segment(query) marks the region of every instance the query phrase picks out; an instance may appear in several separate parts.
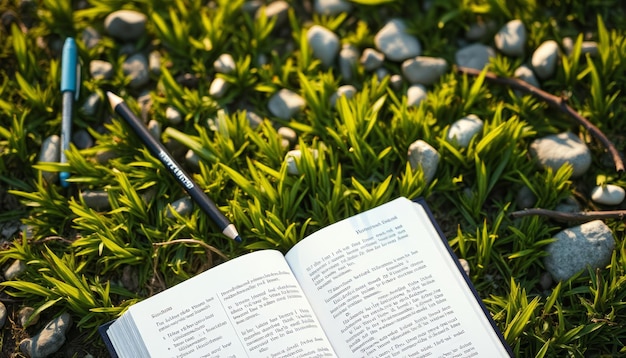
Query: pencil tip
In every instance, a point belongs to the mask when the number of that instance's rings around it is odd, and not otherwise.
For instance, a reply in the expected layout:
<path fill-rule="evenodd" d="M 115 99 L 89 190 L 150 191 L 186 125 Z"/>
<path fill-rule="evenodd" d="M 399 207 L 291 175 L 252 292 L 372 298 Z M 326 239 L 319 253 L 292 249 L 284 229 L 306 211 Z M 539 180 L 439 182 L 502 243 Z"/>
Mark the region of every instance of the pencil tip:
<path fill-rule="evenodd" d="M 233 239 L 238 243 L 241 243 L 243 241 L 241 237 L 238 235 Z"/>
<path fill-rule="evenodd" d="M 124 100 L 118 96 L 112 93 L 111 91 L 107 91 L 107 96 L 112 109 L 114 110 L 116 106 L 122 102 Z"/>

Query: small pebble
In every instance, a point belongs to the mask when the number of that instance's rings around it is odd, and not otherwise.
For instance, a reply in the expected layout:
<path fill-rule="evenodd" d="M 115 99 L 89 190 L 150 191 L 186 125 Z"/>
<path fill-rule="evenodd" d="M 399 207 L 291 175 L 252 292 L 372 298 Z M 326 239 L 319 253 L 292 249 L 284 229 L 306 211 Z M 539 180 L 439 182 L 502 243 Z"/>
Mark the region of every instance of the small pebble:
<path fill-rule="evenodd" d="M 468 146 L 472 138 L 477 134 L 482 131 L 484 125 L 482 120 L 477 116 L 473 114 L 470 114 L 452 123 L 447 135 L 447 140 L 451 142 L 456 142 L 460 147 L 465 148 Z"/>
<path fill-rule="evenodd" d="M 161 74 L 161 68 L 162 58 L 161 54 L 157 51 L 151 51 L 148 58 L 149 65 L 149 69 L 152 74 L 157 75 L 157 76 Z"/>
<path fill-rule="evenodd" d="M 149 67 L 147 58 L 141 53 L 137 53 L 127 58 L 122 65 L 122 70 L 125 76 L 129 76 L 130 80 L 129 86 L 136 89 L 141 87 L 147 84 L 150 80 L 149 73 Z"/>
<path fill-rule="evenodd" d="M 104 26 L 108 34 L 121 40 L 128 41 L 136 40 L 144 34 L 147 19 L 146 15 L 136 11 L 130 10 L 120 10 L 113 12 L 106 17 L 104 21 Z"/>
<path fill-rule="evenodd" d="M 625 190 L 621 187 L 617 185 L 611 184 L 606 184 L 594 187 L 591 192 L 591 199 L 595 202 L 599 204 L 608 205 L 618 205 L 623 201 L 626 194 Z"/>
<path fill-rule="evenodd" d="M 122 270 L 122 275 L 121 280 L 122 286 L 133 293 L 139 287 L 139 283 L 138 270 L 133 266 L 129 265 L 125 265 Z"/>
<path fill-rule="evenodd" d="M 435 83 L 447 71 L 448 65 L 445 59 L 432 57 L 420 56 L 402 62 L 402 71 L 405 78 L 412 84 L 420 84 L 429 85 Z"/>
<path fill-rule="evenodd" d="M 165 114 L 166 120 L 167 120 L 169 124 L 174 125 L 174 126 L 179 124 L 182 123 L 183 119 L 182 114 L 175 108 L 169 105 L 166 109 Z"/>
<path fill-rule="evenodd" d="M 188 215 L 192 212 L 193 208 L 193 203 L 190 197 L 184 197 L 175 201 L 170 204 L 173 210 L 178 214 L 182 216 Z M 172 211 L 168 208 L 166 216 L 169 218 L 174 218 Z"/>
<path fill-rule="evenodd" d="M 549 40 L 542 43 L 534 52 L 532 56 L 531 63 L 535 73 L 541 79 L 547 79 L 552 77 L 556 71 L 556 67 L 559 55 L 559 47 L 555 40 Z"/>
<path fill-rule="evenodd" d="M 393 61 L 400 62 L 412 57 L 415 57 L 421 55 L 421 45 L 418 39 L 407 32 L 406 26 L 402 20 L 398 19 L 392 19 L 375 35 L 374 40 L 377 49 L 383 53 L 388 60 Z"/>
<path fill-rule="evenodd" d="M 263 121 L 263 118 L 256 113 L 251 111 L 246 111 L 246 117 L 251 128 L 256 130 Z"/>
<path fill-rule="evenodd" d="M 280 1 L 274 1 L 264 6 L 259 7 L 256 13 L 256 18 L 259 18 L 263 11 L 268 20 L 276 18 L 275 29 L 279 29 L 287 22 L 288 18 L 288 13 L 290 6 L 286 1 L 278 0 Z"/>
<path fill-rule="evenodd" d="M 424 175 L 424 179 L 426 183 L 430 183 L 434 179 L 440 158 L 440 154 L 433 147 L 423 140 L 417 140 L 410 145 L 408 151 L 408 161 L 413 171 L 421 169 Z"/>
<path fill-rule="evenodd" d="M 427 98 L 427 92 L 424 86 L 419 84 L 415 84 L 410 86 L 407 90 L 407 102 L 408 106 L 418 106 L 421 102 Z"/>
<path fill-rule="evenodd" d="M 516 69 L 514 73 L 514 77 L 515 77 L 522 80 L 535 87 L 540 88 L 540 84 L 538 80 L 535 76 L 534 73 L 531 68 L 525 65 L 522 65 Z"/>
<path fill-rule="evenodd" d="M 148 122 L 147 126 L 148 130 L 153 138 L 160 142 L 161 139 L 162 131 L 162 127 L 160 123 L 156 120 L 153 119 Z"/>
<path fill-rule="evenodd" d="M 90 94 L 82 105 L 81 108 L 82 113 L 87 116 L 94 116 L 97 114 L 99 105 L 100 105 L 101 99 L 98 93 L 95 92 Z"/>
<path fill-rule="evenodd" d="M 316 13 L 323 15 L 328 15 L 332 16 L 337 15 L 344 12 L 349 12 L 352 8 L 351 2 L 344 0 L 314 0 L 314 9 Z"/>
<path fill-rule="evenodd" d="M 495 57 L 495 51 L 491 47 L 481 44 L 477 43 L 462 48 L 457 51 L 455 55 L 455 61 L 458 66 L 481 70 L 489 63 L 490 59 Z"/>
<path fill-rule="evenodd" d="M 340 97 L 344 97 L 348 99 L 349 99 L 353 98 L 357 91 L 357 90 L 354 86 L 350 85 L 344 85 L 339 87 L 335 93 L 334 92 L 330 99 L 331 106 L 335 107 L 337 101 Z"/>
<path fill-rule="evenodd" d="M 85 149 L 93 147 L 94 143 L 94 140 L 87 130 L 83 129 L 79 129 L 72 134 L 72 140 L 74 145 L 79 149 Z"/>
<path fill-rule="evenodd" d="M 339 65 L 341 74 L 344 80 L 348 81 L 352 79 L 355 71 L 356 65 L 359 59 L 359 53 L 357 49 L 353 46 L 345 44 L 339 53 Z"/>
<path fill-rule="evenodd" d="M 319 25 L 315 25 L 307 30 L 307 39 L 313 53 L 313 56 L 321 61 L 322 65 L 326 67 L 332 66 L 339 51 L 340 43 L 339 37 L 334 33 L 328 29 Z"/>
<path fill-rule="evenodd" d="M 501 28 L 495 36 L 494 42 L 497 49 L 506 55 L 511 56 L 523 56 L 527 39 L 527 35 L 525 26 L 521 20 L 517 19 L 510 21 Z"/>
<path fill-rule="evenodd" d="M 289 145 L 295 145 L 298 139 L 297 138 L 297 133 L 292 128 L 283 126 L 279 128 L 277 132 L 280 137 L 288 141 Z"/>
<path fill-rule="evenodd" d="M 287 153 L 285 157 L 285 161 L 287 164 L 287 172 L 292 175 L 300 175 L 300 172 L 298 168 L 297 164 L 302 156 L 302 151 L 298 149 L 296 150 L 292 150 Z M 318 157 L 318 151 L 315 149 L 310 149 L 311 153 L 315 159 Z"/>
<path fill-rule="evenodd" d="M 42 144 L 39 156 L 39 162 L 58 162 L 60 155 L 60 138 L 57 134 L 53 134 L 45 139 Z M 44 180 L 49 183 L 55 182 L 58 178 L 58 174 L 53 172 L 42 171 L 42 175 Z"/>
<path fill-rule="evenodd" d="M 200 158 L 197 153 L 190 149 L 186 152 L 185 157 L 185 162 L 191 167 L 197 170 L 200 166 Z"/>
<path fill-rule="evenodd" d="M 110 62 L 99 60 L 94 60 L 90 62 L 89 72 L 92 78 L 99 80 L 103 79 L 107 80 L 113 78 L 113 66 Z"/>
<path fill-rule="evenodd" d="M 221 77 L 218 77 L 214 78 L 210 85 L 209 90 L 209 95 L 213 97 L 218 99 L 223 97 L 226 93 L 230 87 L 230 83 L 225 80 L 225 79 Z"/>
<path fill-rule="evenodd" d="M 528 186 L 522 186 L 518 192 L 516 196 L 516 203 L 517 207 L 521 209 L 532 208 L 537 202 L 537 197 Z"/>
<path fill-rule="evenodd" d="M 302 97 L 296 93 L 287 89 L 281 89 L 271 97 L 268 103 L 268 110 L 275 116 L 282 119 L 289 119 L 301 111 L 305 107 L 306 103 Z"/>
<path fill-rule="evenodd" d="M 20 275 L 25 272 L 27 268 L 25 263 L 21 260 L 14 260 L 5 270 L 3 274 L 5 280 L 12 280 L 16 278 Z"/>
<path fill-rule="evenodd" d="M 220 55 L 218 59 L 214 61 L 213 66 L 216 72 L 220 73 L 229 74 L 235 72 L 236 68 L 236 64 L 231 54 L 223 53 L 225 54 Z"/>
<path fill-rule="evenodd" d="M 395 74 L 390 77 L 389 84 L 394 91 L 400 91 L 402 88 L 403 82 L 403 78 L 402 76 L 398 74 Z"/>
<path fill-rule="evenodd" d="M 465 259 L 461 258 L 458 259 L 460 264 L 467 276 L 471 275 L 470 274 L 470 268 L 469 264 Z"/>
<path fill-rule="evenodd" d="M 385 57 L 383 53 L 371 48 L 366 48 L 363 52 L 360 58 L 360 62 L 363 66 L 366 71 L 371 71 L 375 70 L 383 65 Z"/>
<path fill-rule="evenodd" d="M 18 321 L 21 327 L 25 328 L 33 325 L 37 324 L 39 319 L 39 315 L 33 315 L 35 311 L 34 307 L 30 307 L 26 306 L 27 307 L 22 307 L 17 313 Z"/>
<path fill-rule="evenodd" d="M 80 195 L 86 206 L 97 211 L 105 211 L 110 210 L 111 206 L 109 200 L 107 191 L 95 190 L 83 190 Z"/>
<path fill-rule="evenodd" d="M 4 326 L 6 322 L 8 313 L 5 305 L 0 300 L 0 328 L 1 330 Z"/>
<path fill-rule="evenodd" d="M 41 331 L 31 338 L 26 338 L 20 342 L 20 350 L 30 358 L 43 358 L 48 357 L 57 352 L 62 347 L 66 340 L 66 332 L 70 327 L 72 323 L 71 317 L 69 313 L 64 313 L 49 322 Z"/>
<path fill-rule="evenodd" d="M 555 171 L 568 162 L 573 168 L 572 177 L 578 177 L 586 173 L 590 166 L 592 161 L 591 151 L 583 141 L 571 132 L 565 132 L 559 134 L 551 135 L 541 138 L 535 139 L 530 146 L 530 153 L 539 163 L 542 167 L 550 167 Z"/>
<path fill-rule="evenodd" d="M 97 46 L 101 39 L 101 35 L 100 34 L 97 30 L 92 27 L 88 27 L 83 30 L 82 35 L 82 40 L 85 45 L 87 49 L 91 49 Z"/>

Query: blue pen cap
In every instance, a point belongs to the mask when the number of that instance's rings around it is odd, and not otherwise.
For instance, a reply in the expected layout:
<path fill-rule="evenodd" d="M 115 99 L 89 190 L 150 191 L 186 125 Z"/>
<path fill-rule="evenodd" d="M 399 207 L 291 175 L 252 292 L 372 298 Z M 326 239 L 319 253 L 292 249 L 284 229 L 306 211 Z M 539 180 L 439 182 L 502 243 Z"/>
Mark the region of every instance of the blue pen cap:
<path fill-rule="evenodd" d="M 68 91 L 76 92 L 77 88 L 77 80 L 78 64 L 77 47 L 76 43 L 74 39 L 69 36 L 65 41 L 63 48 L 62 57 L 62 65 L 61 92 Z"/>

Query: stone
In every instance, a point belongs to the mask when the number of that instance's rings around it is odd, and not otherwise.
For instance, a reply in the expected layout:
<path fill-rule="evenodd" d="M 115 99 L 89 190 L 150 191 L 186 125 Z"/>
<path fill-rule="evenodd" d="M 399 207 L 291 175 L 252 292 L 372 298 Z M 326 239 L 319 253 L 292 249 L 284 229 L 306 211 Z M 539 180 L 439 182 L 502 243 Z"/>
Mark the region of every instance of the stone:
<path fill-rule="evenodd" d="M 221 77 L 218 77 L 214 78 L 210 85 L 209 90 L 209 95 L 217 99 L 222 98 L 230 87 L 230 83 L 225 80 L 225 79 Z"/>
<path fill-rule="evenodd" d="M 161 67 L 162 57 L 159 51 L 151 51 L 148 57 L 149 69 L 150 73 L 157 75 L 157 76 L 161 74 Z"/>
<path fill-rule="evenodd" d="M 139 12 L 131 10 L 119 10 L 113 12 L 106 17 L 104 22 L 104 26 L 108 34 L 123 41 L 131 41 L 136 40 L 144 34 L 147 16 Z"/>
<path fill-rule="evenodd" d="M 458 50 L 455 54 L 455 60 L 457 65 L 461 67 L 465 67 L 474 69 L 478 70 L 482 70 L 489 62 L 491 58 L 495 58 L 495 53 L 494 49 L 488 46 L 478 43 L 466 46 Z"/>
<path fill-rule="evenodd" d="M 606 184 L 594 187 L 591 192 L 591 199 L 595 202 L 599 204 L 608 205 L 618 205 L 623 201 L 626 194 L 625 190 L 621 187 L 617 185 L 611 184 Z"/>
<path fill-rule="evenodd" d="M 166 120 L 172 125 L 178 125 L 178 124 L 182 123 L 183 119 L 182 114 L 175 108 L 169 105 L 166 109 L 165 114 Z"/>
<path fill-rule="evenodd" d="M 519 18 L 508 22 L 495 34 L 494 41 L 495 47 L 504 54 L 508 56 L 523 56 L 527 39 L 527 32 L 524 24 Z"/>
<path fill-rule="evenodd" d="M 95 158 L 96 162 L 100 164 L 105 164 L 110 161 L 110 160 L 118 157 L 118 154 L 113 150 L 101 150 L 96 153 Z"/>
<path fill-rule="evenodd" d="M 175 218 L 171 210 L 174 210 L 178 215 L 183 216 L 189 215 L 193 209 L 193 203 L 190 197 L 184 197 L 177 200 L 170 204 L 171 208 L 172 209 L 168 208 L 166 216 L 169 218 Z"/>
<path fill-rule="evenodd" d="M 225 53 L 220 55 L 216 61 L 214 61 L 213 66 L 216 72 L 220 73 L 229 74 L 235 72 L 236 68 L 236 64 L 232 56 L 232 55 Z"/>
<path fill-rule="evenodd" d="M 489 33 L 494 29 L 496 25 L 494 21 L 489 21 L 485 22 L 481 21 L 482 22 L 477 22 L 470 25 L 465 34 L 465 39 L 472 41 L 478 41 L 486 38 Z"/>
<path fill-rule="evenodd" d="M 57 134 L 53 134 L 45 139 L 42 144 L 41 149 L 39 155 L 39 162 L 59 162 L 60 152 L 60 138 Z M 58 174 L 54 172 L 42 171 L 42 176 L 45 181 L 49 183 L 55 182 L 58 178 Z"/>
<path fill-rule="evenodd" d="M 3 274 L 5 280 L 12 280 L 16 278 L 20 275 L 25 272 L 27 268 L 25 263 L 21 260 L 14 260 L 5 270 Z"/>
<path fill-rule="evenodd" d="M 532 208 L 537 202 L 537 198 L 531 189 L 527 186 L 521 187 L 516 196 L 516 206 L 521 209 Z"/>
<path fill-rule="evenodd" d="M 72 323 L 71 317 L 69 313 L 64 313 L 49 322 L 41 331 L 31 338 L 26 338 L 20 342 L 20 350 L 25 354 L 31 358 L 44 358 L 50 356 L 58 351 L 62 347 L 66 340 L 66 332 L 70 327 Z"/>
<path fill-rule="evenodd" d="M 516 69 L 514 73 L 514 77 L 524 81 L 531 85 L 535 87 L 540 88 L 540 84 L 534 73 L 531 68 L 525 65 L 522 65 Z"/>
<path fill-rule="evenodd" d="M 8 314 L 5 304 L 0 301 L 0 328 L 1 330 L 4 326 L 6 322 Z"/>
<path fill-rule="evenodd" d="M 299 95 L 294 92 L 287 89 L 281 89 L 271 97 L 268 103 L 268 110 L 275 116 L 282 119 L 289 119 L 301 111 L 306 106 L 305 100 Z"/>
<path fill-rule="evenodd" d="M 549 244 L 546 248 L 547 255 L 544 260 L 545 267 L 555 280 L 559 281 L 563 281 L 568 279 L 582 270 L 586 270 L 590 266 L 592 269 L 601 268 L 610 262 L 615 243 L 612 232 L 608 226 L 600 220 L 595 220 L 574 227 L 563 230 L 554 236 L 555 241 Z"/>
<path fill-rule="evenodd" d="M 260 126 L 263 121 L 263 118 L 256 113 L 252 111 L 246 111 L 246 120 L 247 118 L 249 124 L 252 129 L 256 129 Z"/>
<path fill-rule="evenodd" d="M 398 74 L 395 74 L 390 77 L 389 82 L 390 87 L 395 91 L 399 91 L 402 89 L 403 81 L 404 81 L 402 76 Z"/>
<path fill-rule="evenodd" d="M 429 183 L 434 179 L 440 158 L 439 152 L 426 142 L 422 140 L 417 140 L 410 145 L 408 151 L 408 160 L 412 170 L 422 170 L 425 182 Z"/>
<path fill-rule="evenodd" d="M 153 119 L 148 122 L 147 126 L 148 130 L 153 138 L 159 141 L 161 140 L 162 128 L 161 123 L 156 120 Z"/>
<path fill-rule="evenodd" d="M 454 122 L 449 129 L 447 135 L 447 140 L 450 142 L 455 142 L 461 147 L 466 148 L 469 144 L 472 138 L 477 134 L 482 131 L 484 125 L 482 120 L 477 116 L 473 114 L 470 114 Z"/>
<path fill-rule="evenodd" d="M 94 146 L 94 140 L 87 130 L 83 129 L 79 129 L 72 134 L 72 140 L 75 146 L 79 149 L 85 149 L 90 148 Z"/>
<path fill-rule="evenodd" d="M 289 145 L 295 145 L 298 139 L 297 138 L 297 133 L 292 128 L 283 126 L 279 128 L 277 132 L 280 137 L 285 140 L 287 140 Z"/>
<path fill-rule="evenodd" d="M 410 83 L 428 85 L 435 83 L 448 69 L 448 65 L 445 59 L 425 56 L 418 56 L 412 59 L 408 59 L 402 63 L 401 69 L 404 76 Z"/>
<path fill-rule="evenodd" d="M 82 40 L 87 49 L 92 49 L 96 47 L 99 43 L 101 39 L 101 35 L 100 34 L 95 28 L 92 27 L 88 27 L 83 30 L 82 35 Z"/>
<path fill-rule="evenodd" d="M 336 92 L 331 95 L 330 100 L 331 106 L 335 107 L 337 101 L 340 97 L 344 97 L 348 99 L 352 99 L 357 92 L 357 90 L 354 86 L 350 85 L 343 85 L 338 88 Z"/>
<path fill-rule="evenodd" d="M 465 259 L 461 258 L 458 259 L 458 260 L 466 275 L 469 276 L 470 274 L 470 268 L 469 264 Z"/>
<path fill-rule="evenodd" d="M 344 80 L 348 81 L 351 80 L 354 74 L 356 65 L 359 59 L 359 51 L 352 45 L 347 44 L 342 47 L 339 53 L 339 64 L 340 72 Z"/>
<path fill-rule="evenodd" d="M 552 77 L 555 73 L 559 55 L 559 47 L 555 40 L 547 40 L 540 45 L 532 54 L 531 63 L 533 69 L 538 78 L 544 80 Z"/>
<path fill-rule="evenodd" d="M 103 211 L 110 210 L 111 206 L 109 200 L 107 191 L 97 190 L 85 190 L 80 193 L 81 198 L 85 203 L 86 206 L 97 211 Z"/>
<path fill-rule="evenodd" d="M 407 32 L 406 25 L 399 19 L 392 19 L 375 35 L 374 42 L 377 49 L 383 53 L 387 59 L 391 61 L 400 62 L 412 57 L 420 56 L 421 52 L 421 45 L 418 39 Z"/>
<path fill-rule="evenodd" d="M 33 325 L 37 324 L 39 319 L 39 315 L 34 315 L 35 311 L 34 307 L 25 306 L 20 309 L 17 313 L 17 318 L 19 323 L 21 327 L 26 328 Z"/>
<path fill-rule="evenodd" d="M 125 60 L 122 65 L 122 70 L 124 75 L 130 78 L 129 86 L 135 89 L 139 88 L 147 84 L 150 80 L 149 73 L 149 68 L 148 61 L 145 55 L 139 53 L 132 55 Z"/>
<path fill-rule="evenodd" d="M 534 140 L 530 146 L 530 153 L 539 163 L 542 167 L 550 167 L 555 171 L 568 162 L 573 168 L 572 177 L 578 177 L 586 173 L 590 166 L 592 161 L 591 153 L 586 144 L 571 132 L 566 132 L 558 134 L 552 135 Z"/>
<path fill-rule="evenodd" d="M 87 116 L 94 116 L 97 114 L 99 105 L 101 100 L 100 95 L 95 92 L 90 94 L 82 105 L 81 108 L 82 113 Z"/>
<path fill-rule="evenodd" d="M 572 195 L 568 197 L 559 202 L 556 206 L 554 210 L 557 211 L 565 213 L 574 213 L 579 212 L 582 210 L 581 206 L 576 199 L 575 196 Z"/>
<path fill-rule="evenodd" d="M 363 52 L 361 56 L 359 61 L 363 66 L 366 71 L 372 71 L 377 69 L 383 65 L 385 58 L 384 54 L 374 49 L 370 48 L 366 48 Z"/>
<path fill-rule="evenodd" d="M 287 170 L 288 174 L 295 175 L 301 175 L 297 165 L 299 161 L 302 156 L 302 151 L 298 149 L 294 150 L 288 151 L 285 157 L 285 161 L 287 165 Z M 317 159 L 318 155 L 318 151 L 315 149 L 309 149 L 311 154 L 313 155 L 313 158 Z"/>
<path fill-rule="evenodd" d="M 263 12 L 268 19 L 276 18 L 275 29 L 281 28 L 287 21 L 288 17 L 288 13 L 290 6 L 286 1 L 278 0 L 280 1 L 274 1 L 264 6 L 259 7 L 255 15 L 257 19 L 260 17 Z"/>
<path fill-rule="evenodd" d="M 598 43 L 594 41 L 583 41 L 581 44 L 581 56 L 585 57 L 585 54 L 589 54 L 590 56 L 594 57 L 598 55 Z M 571 55 L 573 51 L 575 43 L 571 37 L 566 37 L 562 39 L 562 43 L 564 50 L 567 55 Z"/>
<path fill-rule="evenodd" d="M 380 67 L 375 70 L 376 79 L 377 78 L 379 82 L 381 81 L 390 74 L 389 70 L 386 70 L 388 69 L 384 67 Z"/>
<path fill-rule="evenodd" d="M 407 106 L 418 106 L 421 102 L 427 98 L 427 92 L 425 87 L 419 84 L 415 84 L 410 86 L 407 90 Z"/>
<path fill-rule="evenodd" d="M 311 47 L 313 56 L 321 61 L 322 65 L 329 68 L 333 64 L 338 53 L 340 44 L 339 37 L 334 33 L 328 29 L 319 25 L 313 25 L 307 32 L 307 40 L 310 47 Z"/>
<path fill-rule="evenodd" d="M 101 60 L 94 60 L 90 62 L 89 72 L 92 78 L 100 80 L 105 79 L 111 79 L 113 76 L 113 66 L 110 62 Z"/>
<path fill-rule="evenodd" d="M 132 292 L 134 292 L 139 287 L 139 283 L 138 270 L 133 267 L 134 266 L 129 265 L 125 265 L 122 270 L 122 276 L 120 280 L 124 288 Z"/>
<path fill-rule="evenodd" d="M 319 14 L 324 15 L 328 15 L 332 16 L 337 15 L 344 12 L 348 12 L 352 9 L 351 2 L 344 0 L 314 0 L 314 11 Z"/>
<path fill-rule="evenodd" d="M 141 117 L 144 123 L 148 122 L 148 118 L 151 116 L 150 113 L 151 108 L 153 103 L 152 97 L 149 90 L 145 88 L 139 95 L 137 99 L 137 102 L 141 110 Z"/>
<path fill-rule="evenodd" d="M 200 166 L 200 157 L 191 149 L 186 152 L 185 156 L 185 160 L 187 164 L 191 167 L 197 170 Z"/>

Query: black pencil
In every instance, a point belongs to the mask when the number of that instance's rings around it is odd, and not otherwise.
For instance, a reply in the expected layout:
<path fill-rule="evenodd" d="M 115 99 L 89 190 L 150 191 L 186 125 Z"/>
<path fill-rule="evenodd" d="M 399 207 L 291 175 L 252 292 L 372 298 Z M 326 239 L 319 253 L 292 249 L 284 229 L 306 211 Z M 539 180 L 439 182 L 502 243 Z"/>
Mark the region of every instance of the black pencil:
<path fill-rule="evenodd" d="M 143 142 L 151 153 L 158 158 L 173 175 L 191 197 L 201 208 L 219 227 L 224 235 L 238 242 L 242 241 L 235 226 L 229 221 L 217 207 L 215 203 L 207 196 L 171 156 L 164 146 L 151 135 L 147 128 L 139 118 L 131 111 L 122 98 L 110 92 L 106 92 L 112 109 L 128 123 Z"/>

